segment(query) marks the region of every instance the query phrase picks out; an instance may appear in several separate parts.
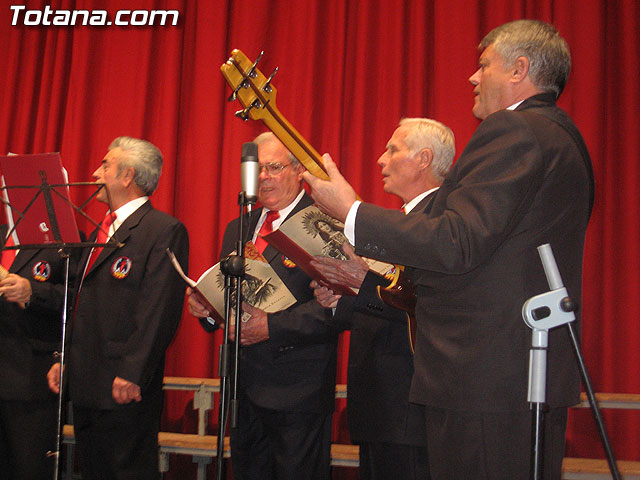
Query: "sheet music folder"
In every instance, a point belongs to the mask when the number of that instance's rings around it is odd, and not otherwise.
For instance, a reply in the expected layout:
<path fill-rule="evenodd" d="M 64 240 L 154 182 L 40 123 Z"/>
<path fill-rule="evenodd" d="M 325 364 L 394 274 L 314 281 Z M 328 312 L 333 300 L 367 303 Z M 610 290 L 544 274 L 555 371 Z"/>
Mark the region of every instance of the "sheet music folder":
<path fill-rule="evenodd" d="M 39 245 L 81 242 L 74 212 L 74 208 L 69 196 L 68 178 L 62 164 L 59 152 L 41 154 L 0 156 L 0 170 L 2 174 L 2 194 L 10 230 L 15 226 L 14 241 L 17 245 Z M 55 232 L 59 232 L 59 238 L 54 235 Z"/>

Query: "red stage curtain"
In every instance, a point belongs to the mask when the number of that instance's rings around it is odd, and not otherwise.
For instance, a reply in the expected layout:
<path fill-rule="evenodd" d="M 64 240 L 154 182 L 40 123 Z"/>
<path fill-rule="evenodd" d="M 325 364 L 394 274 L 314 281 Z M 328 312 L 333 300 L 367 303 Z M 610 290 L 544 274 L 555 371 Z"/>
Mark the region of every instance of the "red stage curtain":
<path fill-rule="evenodd" d="M 230 92 L 218 70 L 233 48 L 239 48 L 252 58 L 265 51 L 260 68 L 267 75 L 276 66 L 281 67 L 273 82 L 279 90 L 278 108 L 320 152 L 330 151 L 363 199 L 395 207 L 400 201 L 384 194 L 375 162 L 401 116 L 428 116 L 452 126 L 460 152 L 478 124 L 471 114 L 472 96 L 468 78 L 477 68 L 477 42 L 493 27 L 516 18 L 536 18 L 554 23 L 570 44 L 573 57 L 572 77 L 559 103 L 570 112 L 583 133 L 595 165 L 597 198 L 586 245 L 583 316 L 583 350 L 597 391 L 640 393 L 640 258 L 639 171 L 640 143 L 636 118 L 640 103 L 636 81 L 640 76 L 639 6 L 637 1 L 509 0 L 391 0 L 351 1 L 219 0 L 205 2 L 171 0 L 29 1 L 28 9 L 106 9 L 112 17 L 118 9 L 176 9 L 181 13 L 178 27 L 11 26 L 13 13 L 6 4 L 0 10 L 0 36 L 3 48 L 0 57 L 0 152 L 30 153 L 60 150 L 72 181 L 89 180 L 111 140 L 120 134 L 149 138 L 166 154 L 161 186 L 153 199 L 155 206 L 180 218 L 189 228 L 191 243 L 190 271 L 195 277 L 216 261 L 224 225 L 237 215 L 240 146 L 264 129 L 258 122 L 243 123 L 232 114 L 240 105 L 226 103 Z M 219 332 L 212 337 L 203 334 L 195 320 L 186 313 L 168 355 L 166 374 L 181 376 L 216 376 Z M 605 414 L 617 457 L 640 461 L 640 422 L 637 413 Z M 588 411 L 571 416 L 568 454 L 591 457 L 603 456 Z M 187 396 L 172 395 L 166 405 L 165 423 L 180 428 L 191 415 Z M 338 382 L 346 382 L 347 340 L 342 339 Z M 345 441 L 344 404 L 340 403 L 335 437 Z"/>

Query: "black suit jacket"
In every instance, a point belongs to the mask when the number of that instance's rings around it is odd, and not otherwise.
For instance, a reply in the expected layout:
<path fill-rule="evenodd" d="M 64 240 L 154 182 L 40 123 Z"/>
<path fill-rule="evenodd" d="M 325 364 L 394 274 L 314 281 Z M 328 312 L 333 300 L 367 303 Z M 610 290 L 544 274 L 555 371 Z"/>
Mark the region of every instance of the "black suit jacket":
<path fill-rule="evenodd" d="M 289 309 L 268 315 L 269 339 L 254 345 L 241 347 L 240 372 L 240 389 L 254 403 L 262 407 L 280 411 L 321 413 L 332 411 L 335 404 L 335 381 L 337 332 L 325 323 L 330 311 L 324 309 L 316 302 L 309 286 L 311 279 L 302 270 L 285 266 L 282 254 L 269 244 L 263 255 L 295 297 L 298 302 Z M 221 259 L 236 249 L 238 218 L 227 225 L 222 246 Z M 285 221 L 300 210 L 312 204 L 311 198 L 305 194 Z M 247 231 L 249 236 L 254 232 L 261 210 L 253 211 Z"/>
<path fill-rule="evenodd" d="M 389 306 L 381 301 L 377 293 L 377 285 L 385 286 L 389 283 L 378 275 L 370 272 L 366 277 L 356 297 L 343 296 L 339 302 L 333 320 L 343 328 L 351 330 L 349 350 L 347 417 L 351 441 L 355 443 L 370 442 L 383 442 L 407 445 L 422 446 L 426 444 L 425 424 L 421 407 L 409 403 L 409 391 L 414 370 L 412 354 L 409 343 L 408 317 L 406 313 Z M 423 214 L 434 198 L 435 192 L 427 196 L 409 214 Z"/>
<path fill-rule="evenodd" d="M 10 268 L 10 272 L 21 276 L 31 281 L 32 295 L 26 308 L 22 309 L 15 303 L 0 298 L 0 364 L 2 371 L 0 378 L 0 398 L 7 400 L 33 400 L 53 397 L 47 386 L 46 375 L 54 360 L 53 353 L 60 348 L 62 329 L 62 315 L 64 295 L 64 260 L 55 249 L 45 249 L 35 250 L 21 249 Z M 77 264 L 77 255 L 72 253 L 70 260 L 71 283 Z M 0 236 L 4 237 L 7 231 L 4 225 L 0 230 Z"/>
<path fill-rule="evenodd" d="M 147 202 L 128 217 L 116 232 L 118 240 L 124 244 L 122 248 L 105 247 L 83 280 L 77 300 L 69 352 L 68 377 L 71 400 L 77 405 L 90 408 L 113 409 L 119 407 L 112 398 L 112 384 L 115 377 L 119 376 L 140 386 L 142 398 L 161 395 L 165 352 L 178 326 L 184 301 L 184 283 L 171 264 L 165 250 L 170 248 L 183 266 L 188 264 L 188 236 L 184 225 L 176 219 L 155 209 Z M 81 278 L 89 253 L 88 248 L 81 258 L 78 278 Z M 95 231 L 89 239 L 94 240 L 97 236 Z"/>
<path fill-rule="evenodd" d="M 581 293 L 582 255 L 592 193 L 590 159 L 575 126 L 567 115 L 555 105 L 553 95 L 543 94 L 527 99 L 514 111 L 499 111 L 486 118 L 480 125 L 437 193 L 430 214 L 408 217 L 365 204 L 361 205 L 356 221 L 357 253 L 416 268 L 418 331 L 411 399 L 434 407 L 478 411 L 527 409 L 528 356 L 531 343 L 531 331 L 522 321 L 521 306 L 530 297 L 549 290 L 536 247 L 547 242 L 551 244 L 564 282 L 570 294 L 579 302 Z M 567 333 L 563 328 L 550 331 L 547 385 L 547 402 L 551 407 L 574 405 L 578 400 L 580 378 Z M 379 224 L 387 224 L 387 230 L 379 231 Z"/>

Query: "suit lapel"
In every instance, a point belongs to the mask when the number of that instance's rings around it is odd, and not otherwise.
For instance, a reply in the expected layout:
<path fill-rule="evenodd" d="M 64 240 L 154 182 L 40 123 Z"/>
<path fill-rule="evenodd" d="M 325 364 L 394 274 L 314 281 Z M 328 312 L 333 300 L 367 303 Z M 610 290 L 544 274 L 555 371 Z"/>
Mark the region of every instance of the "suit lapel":
<path fill-rule="evenodd" d="M 428 213 L 430 210 L 437 193 L 439 189 L 432 192 L 419 202 L 414 209 L 410 213 L 416 212 L 417 213 Z"/>
<path fill-rule="evenodd" d="M 18 253 L 9 270 L 13 273 L 18 271 L 24 267 L 35 255 L 38 250 L 36 249 L 30 249 L 26 250 L 22 248 Z"/>
<path fill-rule="evenodd" d="M 438 189 L 430 193 L 417 204 L 409 213 L 409 215 L 420 213 L 429 213 L 433 204 L 434 200 L 439 189 Z"/>
<path fill-rule="evenodd" d="M 265 259 L 266 259 L 268 263 L 271 263 L 279 253 L 279 251 L 275 248 L 269 244 L 266 247 L 262 254 Z"/>
<path fill-rule="evenodd" d="M 129 216 L 115 232 L 111 240 L 117 241 L 121 243 L 125 244 L 128 239 L 131 235 L 131 231 L 138 226 L 139 223 L 142 219 L 152 208 L 150 201 L 147 201 Z M 94 270 L 117 250 L 116 246 L 112 247 L 106 246 L 102 251 L 91 268 L 87 275 Z M 97 229 L 91 236 L 91 237 L 94 242 L 97 235 Z M 83 257 L 84 261 L 82 265 L 86 265 L 88 254 Z"/>
<path fill-rule="evenodd" d="M 255 232 L 257 224 L 262 214 L 264 209 L 260 208 L 261 209 L 257 210 L 250 214 L 248 224 L 244 233 L 244 236 L 247 241 L 250 241 L 253 237 L 253 233 Z M 234 248 L 235 251 L 235 245 Z"/>
<path fill-rule="evenodd" d="M 33 258 L 38 250 L 36 249 L 20 249 L 17 254 L 14 260 L 9 269 L 11 273 L 17 272 Z M 8 226 L 4 224 L 0 226 L 0 236 L 3 241 L 8 231 Z M 2 245 L 0 242 L 0 246 Z"/>
<path fill-rule="evenodd" d="M 283 223 L 286 222 L 297 213 L 303 209 L 313 204 L 313 200 L 305 193 L 298 203 L 289 214 L 283 221 Z M 271 263 L 280 253 L 276 248 L 268 244 L 263 253 L 263 255 L 267 261 L 267 262 Z M 254 229 L 255 231 L 255 224 Z"/>

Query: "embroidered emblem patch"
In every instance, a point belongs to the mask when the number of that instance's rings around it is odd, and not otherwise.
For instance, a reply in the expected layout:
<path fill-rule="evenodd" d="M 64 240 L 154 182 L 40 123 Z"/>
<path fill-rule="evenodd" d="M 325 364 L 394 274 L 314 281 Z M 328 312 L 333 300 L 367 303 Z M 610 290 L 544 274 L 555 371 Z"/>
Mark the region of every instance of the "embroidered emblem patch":
<path fill-rule="evenodd" d="M 386 271 L 383 275 L 386 279 L 390 281 L 394 280 L 394 279 L 396 275 L 396 268 L 395 266 L 391 266 L 388 271 Z"/>
<path fill-rule="evenodd" d="M 32 272 L 34 280 L 38 281 L 43 282 L 47 281 L 50 277 L 51 273 L 51 266 L 48 262 L 44 261 L 40 261 L 34 265 Z"/>
<path fill-rule="evenodd" d="M 126 277 L 130 272 L 132 261 L 128 257 L 122 256 L 116 259 L 113 263 L 111 267 L 111 273 L 114 278 L 118 279 L 122 279 Z"/>
<path fill-rule="evenodd" d="M 282 255 L 282 261 L 285 267 L 290 268 L 295 268 L 296 266 L 296 264 L 286 256 Z"/>

